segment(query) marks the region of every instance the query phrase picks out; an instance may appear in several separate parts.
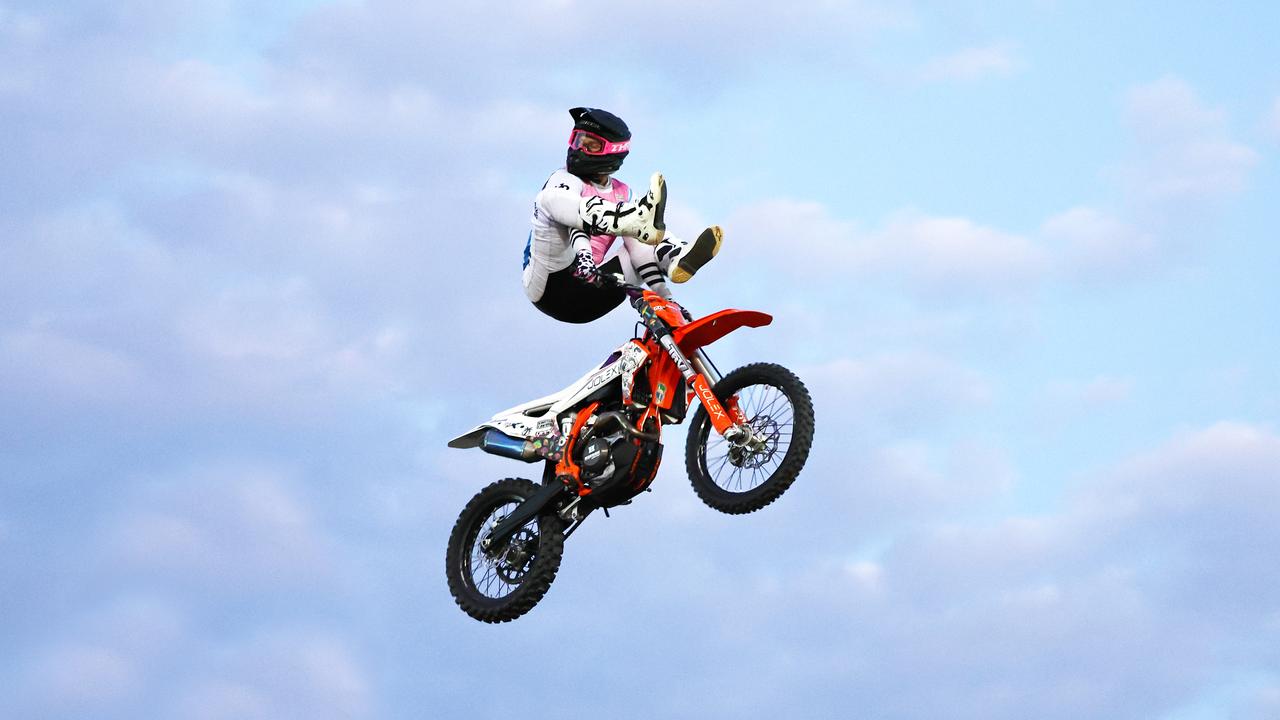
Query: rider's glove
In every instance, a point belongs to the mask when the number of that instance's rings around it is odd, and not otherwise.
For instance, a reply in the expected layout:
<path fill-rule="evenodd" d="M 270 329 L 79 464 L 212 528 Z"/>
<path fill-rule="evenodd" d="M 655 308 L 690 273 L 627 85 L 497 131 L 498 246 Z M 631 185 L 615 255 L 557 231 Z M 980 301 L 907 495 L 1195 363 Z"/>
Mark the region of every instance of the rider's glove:
<path fill-rule="evenodd" d="M 572 276 L 585 283 L 594 287 L 601 287 L 603 283 L 602 277 L 590 251 L 579 250 L 576 255 Z"/>

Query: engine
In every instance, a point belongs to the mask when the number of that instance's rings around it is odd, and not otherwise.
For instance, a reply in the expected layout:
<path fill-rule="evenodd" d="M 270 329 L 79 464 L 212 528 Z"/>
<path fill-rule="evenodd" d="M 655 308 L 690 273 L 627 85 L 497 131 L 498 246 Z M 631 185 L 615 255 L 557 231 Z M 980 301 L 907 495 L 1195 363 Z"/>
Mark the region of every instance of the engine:
<path fill-rule="evenodd" d="M 591 488 L 591 499 L 602 506 L 608 507 L 626 502 L 651 484 L 661 459 L 662 445 L 656 439 L 634 431 L 621 413 L 604 413 L 597 417 L 595 424 L 584 432 L 584 441 L 578 444 L 575 459 L 582 469 L 584 482 Z"/>

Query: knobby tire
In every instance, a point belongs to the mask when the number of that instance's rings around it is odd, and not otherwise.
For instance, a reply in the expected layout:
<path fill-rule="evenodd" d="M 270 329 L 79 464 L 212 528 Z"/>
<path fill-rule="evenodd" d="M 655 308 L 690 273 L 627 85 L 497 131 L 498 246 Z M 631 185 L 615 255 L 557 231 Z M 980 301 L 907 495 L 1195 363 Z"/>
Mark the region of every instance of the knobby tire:
<path fill-rule="evenodd" d="M 494 554 L 498 559 L 485 555 L 478 545 L 481 532 L 492 527 L 497 510 L 508 514 L 517 505 L 538 491 L 538 485 L 524 478 L 508 478 L 490 484 L 473 497 L 463 509 L 451 532 L 446 553 L 446 574 L 450 591 L 460 608 L 474 619 L 489 623 L 507 622 L 521 616 L 533 608 L 547 592 L 559 569 L 564 547 L 564 523 L 553 513 L 544 513 L 526 525 Z M 507 553 L 516 542 L 523 542 L 522 548 L 527 548 L 528 562 L 506 562 Z M 496 591 L 511 588 L 500 596 Z"/>
<path fill-rule="evenodd" d="M 770 363 L 756 363 L 738 368 L 722 378 L 712 390 L 722 404 L 728 398 L 749 388 L 773 388 L 778 397 L 785 398 L 790 422 L 785 431 L 765 414 L 766 410 L 782 413 L 785 406 L 776 399 L 753 418 L 750 408 L 745 408 L 748 421 L 758 420 L 774 430 L 775 448 L 785 434 L 788 444 L 784 455 L 775 462 L 773 456 L 750 461 L 735 470 L 737 477 L 743 475 L 743 469 L 750 469 L 754 477 L 764 476 L 759 482 L 751 482 L 749 487 L 726 487 L 717 482 L 717 471 L 722 471 L 728 459 L 712 458 L 709 471 L 707 454 L 709 442 L 723 442 L 713 428 L 705 408 L 699 405 L 690 424 L 686 447 L 686 466 L 695 493 L 708 506 L 727 514 L 743 514 L 757 511 L 778 499 L 793 483 L 805 464 L 811 448 L 815 422 L 811 397 L 801 380 L 793 373 L 782 366 Z M 759 461 L 760 467 L 749 468 L 753 461 Z"/>

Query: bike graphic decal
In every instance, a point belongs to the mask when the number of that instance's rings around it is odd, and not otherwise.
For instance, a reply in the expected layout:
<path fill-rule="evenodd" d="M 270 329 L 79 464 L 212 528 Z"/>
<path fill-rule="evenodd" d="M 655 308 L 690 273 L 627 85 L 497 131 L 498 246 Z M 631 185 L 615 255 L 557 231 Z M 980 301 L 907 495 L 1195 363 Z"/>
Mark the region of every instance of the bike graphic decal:
<path fill-rule="evenodd" d="M 633 394 L 636 375 L 648 357 L 648 352 L 641 344 L 633 340 L 622 348 L 622 356 L 617 363 L 623 368 L 621 386 L 623 403 L 629 405 L 633 403 Z"/>
<path fill-rule="evenodd" d="M 723 407 L 714 394 L 704 377 L 698 374 L 693 381 L 699 398 L 709 414 L 713 427 L 722 435 L 734 425 L 729 418 Z"/>

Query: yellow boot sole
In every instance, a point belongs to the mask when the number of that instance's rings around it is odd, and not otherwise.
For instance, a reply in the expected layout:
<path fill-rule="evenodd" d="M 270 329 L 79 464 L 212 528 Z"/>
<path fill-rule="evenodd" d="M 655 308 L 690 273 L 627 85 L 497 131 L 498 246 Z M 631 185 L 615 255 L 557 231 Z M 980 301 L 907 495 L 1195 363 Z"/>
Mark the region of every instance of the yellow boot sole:
<path fill-rule="evenodd" d="M 722 241 L 722 229 L 718 226 L 712 226 L 705 229 L 691 245 L 671 270 L 670 279 L 675 283 L 683 283 L 687 281 L 704 265 L 719 252 Z"/>

